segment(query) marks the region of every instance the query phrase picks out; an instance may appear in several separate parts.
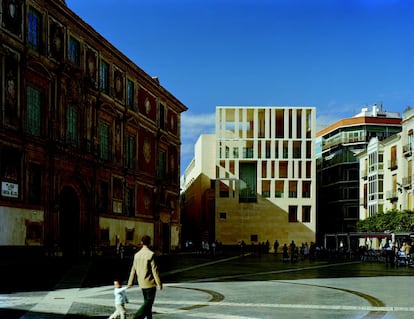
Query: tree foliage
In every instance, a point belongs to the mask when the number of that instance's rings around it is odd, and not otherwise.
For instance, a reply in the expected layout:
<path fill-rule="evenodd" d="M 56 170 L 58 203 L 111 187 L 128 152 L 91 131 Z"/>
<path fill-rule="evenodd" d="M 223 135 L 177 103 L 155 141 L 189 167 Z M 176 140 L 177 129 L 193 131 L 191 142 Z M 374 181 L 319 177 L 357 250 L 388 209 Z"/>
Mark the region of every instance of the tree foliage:
<path fill-rule="evenodd" d="M 406 210 L 405 211 L 392 210 L 385 212 L 380 212 L 364 220 L 358 221 L 357 226 L 357 231 L 362 232 L 386 232 L 384 231 L 393 232 L 409 232 L 413 231 L 414 221 L 414 212 Z"/>

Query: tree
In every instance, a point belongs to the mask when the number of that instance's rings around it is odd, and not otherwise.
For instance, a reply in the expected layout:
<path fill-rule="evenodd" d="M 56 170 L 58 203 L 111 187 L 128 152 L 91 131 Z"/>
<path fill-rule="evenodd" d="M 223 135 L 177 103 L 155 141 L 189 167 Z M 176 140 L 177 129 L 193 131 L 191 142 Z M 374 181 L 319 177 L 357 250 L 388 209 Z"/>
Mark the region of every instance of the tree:
<path fill-rule="evenodd" d="M 362 232 L 386 232 L 384 231 L 393 232 L 409 232 L 413 231 L 414 221 L 414 212 L 406 210 L 400 211 L 394 209 L 388 211 L 384 213 L 380 212 L 364 220 L 358 221 L 357 226 L 357 231 Z"/>

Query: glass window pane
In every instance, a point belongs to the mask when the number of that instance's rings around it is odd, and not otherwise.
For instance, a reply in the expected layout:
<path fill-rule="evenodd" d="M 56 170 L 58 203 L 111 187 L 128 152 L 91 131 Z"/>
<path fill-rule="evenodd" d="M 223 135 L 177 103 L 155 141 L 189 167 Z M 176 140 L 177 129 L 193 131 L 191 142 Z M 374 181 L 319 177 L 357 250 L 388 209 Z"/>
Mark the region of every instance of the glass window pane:
<path fill-rule="evenodd" d="M 40 136 L 41 130 L 40 112 L 41 102 L 41 92 L 31 87 L 27 87 L 27 109 L 26 128 L 28 133 L 36 136 Z"/>
<path fill-rule="evenodd" d="M 105 93 L 109 93 L 109 65 L 105 61 L 101 61 L 100 68 L 100 89 Z"/>
<path fill-rule="evenodd" d="M 100 126 L 100 158 L 106 160 L 110 159 L 109 158 L 109 125 L 102 123 Z"/>
<path fill-rule="evenodd" d="M 134 107 L 134 83 L 132 81 L 128 80 L 127 85 L 127 106 L 129 109 L 133 109 Z"/>
<path fill-rule="evenodd" d="M 134 168 L 135 164 L 135 137 L 131 136 L 129 136 L 127 137 L 126 146 L 126 167 L 132 169 Z"/>
<path fill-rule="evenodd" d="M 73 146 L 77 146 L 78 144 L 78 113 L 76 108 L 71 105 L 70 104 L 67 110 L 67 120 L 66 137 L 67 143 Z"/>
<path fill-rule="evenodd" d="M 240 183 L 240 189 L 239 202 L 257 202 L 257 189 L 256 185 L 257 177 L 257 169 L 255 163 L 240 163 L 239 169 Z"/>
<path fill-rule="evenodd" d="M 69 60 L 73 63 L 77 65 L 81 64 L 80 63 L 80 45 L 79 41 L 78 41 L 72 37 L 71 37 L 69 41 Z"/>
<path fill-rule="evenodd" d="M 39 12 L 32 8 L 29 8 L 28 19 L 28 41 L 30 48 L 34 49 L 35 50 L 39 50 L 40 48 L 40 43 L 41 17 Z"/>

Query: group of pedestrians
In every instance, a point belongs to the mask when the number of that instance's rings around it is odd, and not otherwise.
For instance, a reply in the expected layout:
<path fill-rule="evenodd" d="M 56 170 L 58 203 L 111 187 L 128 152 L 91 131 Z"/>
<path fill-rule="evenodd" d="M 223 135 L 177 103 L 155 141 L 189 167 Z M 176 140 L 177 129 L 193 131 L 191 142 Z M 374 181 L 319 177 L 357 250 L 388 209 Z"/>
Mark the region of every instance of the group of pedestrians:
<path fill-rule="evenodd" d="M 281 249 L 282 261 L 286 262 L 287 261 L 296 262 L 296 261 L 315 258 L 319 249 L 313 241 L 310 245 L 306 242 L 298 246 L 293 239 L 289 244 L 284 243 Z M 270 243 L 267 239 L 265 242 L 251 243 L 250 248 L 250 253 L 253 255 L 257 255 L 266 254 L 270 253 Z M 276 239 L 273 244 L 273 252 L 277 257 L 280 253 L 279 248 L 280 246 L 279 241 Z M 238 244 L 240 245 L 241 255 L 244 255 L 246 251 L 246 245 L 243 240 Z"/>
<path fill-rule="evenodd" d="M 309 246 L 307 242 L 303 243 L 299 246 L 292 240 L 289 246 L 285 243 L 282 248 L 282 259 L 284 263 L 290 259 L 291 262 L 297 262 L 300 258 L 300 260 L 304 260 L 308 258 L 312 249 L 313 252 L 316 248 L 316 246 L 312 243 L 310 247 Z M 278 244 L 277 239 L 274 244 L 275 250 L 275 254 L 279 253 L 278 252 Z"/>
<path fill-rule="evenodd" d="M 119 316 L 122 319 L 126 319 L 126 309 L 125 304 L 129 302 L 126 292 L 127 289 L 132 287 L 135 277 L 136 276 L 143 295 L 144 301 L 133 317 L 135 319 L 152 319 L 152 307 L 155 299 L 157 286 L 161 290 L 163 286 L 159 275 L 158 266 L 156 262 L 154 252 L 149 248 L 151 240 L 149 236 L 145 235 L 141 239 L 142 248 L 135 254 L 130 272 L 127 286 L 123 287 L 119 279 L 114 279 L 115 311 L 108 319 L 114 319 Z"/>
<path fill-rule="evenodd" d="M 383 256 L 385 257 L 385 264 L 393 266 L 395 265 L 399 266 L 400 264 L 404 265 L 408 265 L 411 261 L 412 257 L 414 254 L 414 247 L 411 240 L 402 242 L 400 246 L 398 242 L 394 242 L 388 239 L 382 247 Z"/>

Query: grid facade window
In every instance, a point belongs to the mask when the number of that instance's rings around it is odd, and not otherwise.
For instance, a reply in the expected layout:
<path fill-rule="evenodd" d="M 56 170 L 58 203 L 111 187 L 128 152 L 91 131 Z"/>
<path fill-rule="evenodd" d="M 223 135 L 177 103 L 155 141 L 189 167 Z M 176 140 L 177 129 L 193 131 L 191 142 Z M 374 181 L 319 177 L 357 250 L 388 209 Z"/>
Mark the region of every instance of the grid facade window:
<path fill-rule="evenodd" d="M 78 113 L 77 109 L 73 106 L 69 105 L 67 109 L 66 124 L 66 140 L 69 145 L 74 146 L 78 146 Z"/>
<path fill-rule="evenodd" d="M 28 133 L 37 136 L 41 136 L 41 92 L 31 87 L 27 87 L 27 110 L 26 129 Z"/>
<path fill-rule="evenodd" d="M 101 61 L 100 66 L 100 90 L 105 93 L 108 94 L 109 92 L 109 65 L 107 62 L 103 61 Z"/>
<path fill-rule="evenodd" d="M 109 201 L 109 186 L 107 182 L 101 182 L 100 187 L 99 198 L 100 212 L 103 213 L 108 213 Z"/>
<path fill-rule="evenodd" d="M 80 42 L 74 38 L 72 37 L 70 37 L 69 42 L 69 55 L 68 57 L 71 62 L 77 65 L 80 65 Z"/>
<path fill-rule="evenodd" d="M 253 148 L 251 148 L 243 147 L 243 158 L 253 158 L 254 152 Z"/>
<path fill-rule="evenodd" d="M 311 222 L 311 206 L 303 206 L 302 209 L 302 222 L 307 223 Z"/>
<path fill-rule="evenodd" d="M 297 210 L 297 206 L 289 206 L 288 211 L 288 221 L 292 223 L 298 222 Z"/>
<path fill-rule="evenodd" d="M 239 174 L 241 183 L 240 186 L 239 202 L 257 202 L 257 184 L 256 186 L 257 180 L 257 168 L 255 163 L 239 163 Z"/>
<path fill-rule="evenodd" d="M 132 169 L 135 168 L 135 137 L 133 136 L 128 136 L 126 142 L 126 168 Z"/>
<path fill-rule="evenodd" d="M 134 108 L 134 83 L 130 80 L 128 80 L 127 83 L 127 108 L 133 110 Z"/>
<path fill-rule="evenodd" d="M 28 41 L 29 47 L 37 51 L 41 50 L 40 49 L 41 43 L 41 25 L 42 27 L 41 15 L 38 11 L 31 7 L 29 8 L 28 17 Z"/>
<path fill-rule="evenodd" d="M 159 125 L 161 129 L 165 129 L 165 106 L 162 104 L 160 104 L 159 107 Z"/>
<path fill-rule="evenodd" d="M 158 179 L 164 179 L 166 174 L 166 152 L 162 150 L 160 150 L 158 156 L 158 164 L 157 175 Z"/>
<path fill-rule="evenodd" d="M 101 123 L 100 126 L 99 130 L 100 150 L 100 158 L 104 160 L 109 160 L 109 125 L 105 123 Z"/>
<path fill-rule="evenodd" d="M 128 187 L 126 189 L 126 207 L 127 215 L 131 217 L 135 216 L 135 211 L 134 202 L 135 204 L 134 188 Z"/>
<path fill-rule="evenodd" d="M 29 193 L 28 195 L 29 203 L 34 204 L 41 204 L 41 193 L 42 188 L 41 179 L 41 174 L 42 170 L 40 165 L 32 163 L 29 167 L 29 185 L 28 189 Z"/>

